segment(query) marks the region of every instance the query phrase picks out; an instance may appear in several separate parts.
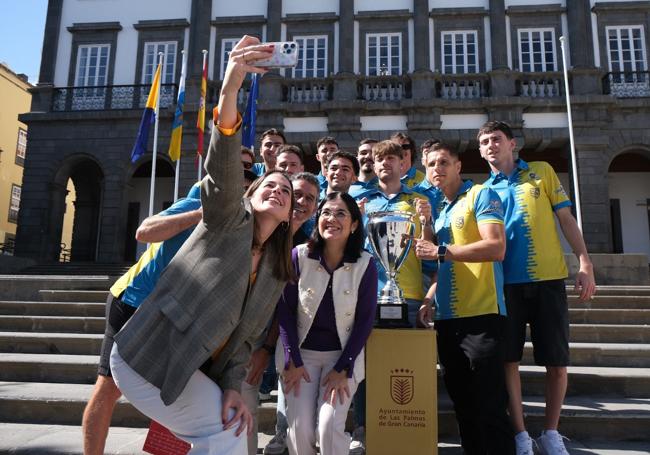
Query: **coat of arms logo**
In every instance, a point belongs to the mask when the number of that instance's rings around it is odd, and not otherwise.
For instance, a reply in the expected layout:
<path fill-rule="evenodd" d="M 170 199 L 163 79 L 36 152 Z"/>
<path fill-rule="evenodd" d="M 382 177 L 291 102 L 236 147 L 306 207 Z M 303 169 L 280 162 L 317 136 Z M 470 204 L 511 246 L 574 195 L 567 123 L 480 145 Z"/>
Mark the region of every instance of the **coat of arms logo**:
<path fill-rule="evenodd" d="M 395 369 L 390 371 L 391 375 L 390 378 L 390 396 L 395 403 L 399 405 L 405 405 L 412 401 L 414 394 L 414 381 L 413 370 L 407 369 Z"/>

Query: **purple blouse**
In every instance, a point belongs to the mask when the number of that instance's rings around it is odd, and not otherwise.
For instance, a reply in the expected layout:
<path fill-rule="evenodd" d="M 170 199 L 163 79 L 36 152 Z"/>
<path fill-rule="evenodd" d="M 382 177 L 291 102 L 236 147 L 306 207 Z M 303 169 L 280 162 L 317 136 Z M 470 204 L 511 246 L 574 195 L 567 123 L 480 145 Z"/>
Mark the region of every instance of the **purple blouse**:
<path fill-rule="evenodd" d="M 333 351 L 342 349 L 342 353 L 334 367 L 335 371 L 340 372 L 345 369 L 348 377 L 352 377 L 354 363 L 365 343 L 372 329 L 376 311 L 377 297 L 377 272 L 374 259 L 370 259 L 368 266 L 360 282 L 353 326 L 346 346 L 342 347 L 337 333 L 335 313 L 335 304 L 333 300 L 332 287 L 333 271 L 329 270 L 319 250 L 307 253 L 309 258 L 319 260 L 321 265 L 330 275 L 328 286 L 316 313 L 314 320 L 306 337 L 301 346 L 299 346 L 297 326 L 298 292 L 298 283 L 287 283 L 277 306 L 281 339 L 285 350 L 285 364 L 283 368 L 288 369 L 289 357 L 297 368 L 302 366 L 303 362 L 300 353 L 300 348 L 318 351 Z M 300 278 L 300 271 L 297 251 L 294 247 L 292 254 L 292 259 L 296 275 Z M 342 261 L 335 269 L 341 268 L 346 263 L 352 263 L 357 261 L 345 256 Z"/>

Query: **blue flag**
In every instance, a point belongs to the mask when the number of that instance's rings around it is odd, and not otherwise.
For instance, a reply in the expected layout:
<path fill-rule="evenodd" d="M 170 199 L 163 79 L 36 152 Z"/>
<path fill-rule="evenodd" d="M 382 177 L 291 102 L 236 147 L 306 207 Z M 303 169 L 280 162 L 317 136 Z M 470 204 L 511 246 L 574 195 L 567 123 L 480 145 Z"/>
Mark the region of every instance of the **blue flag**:
<path fill-rule="evenodd" d="M 249 148 L 253 148 L 255 137 L 256 113 L 258 93 L 259 91 L 258 86 L 259 74 L 252 74 L 252 82 L 242 124 L 242 145 Z"/>

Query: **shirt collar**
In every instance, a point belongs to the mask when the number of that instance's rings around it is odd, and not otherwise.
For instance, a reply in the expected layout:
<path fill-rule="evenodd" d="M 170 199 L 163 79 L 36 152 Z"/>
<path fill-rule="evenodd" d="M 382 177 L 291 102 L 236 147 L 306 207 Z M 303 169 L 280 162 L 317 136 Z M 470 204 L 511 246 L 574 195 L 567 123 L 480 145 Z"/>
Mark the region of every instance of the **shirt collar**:
<path fill-rule="evenodd" d="M 416 170 L 415 166 L 412 166 L 406 173 L 405 175 L 401 177 L 402 182 L 403 181 L 408 180 L 414 178 L 416 174 Z"/>
<path fill-rule="evenodd" d="M 387 196 L 381 189 L 378 185 L 376 187 L 369 189 L 367 195 L 373 195 L 380 194 L 385 197 Z M 403 193 L 406 194 L 412 194 L 413 192 L 406 184 L 402 183 L 399 192 L 395 194 L 398 195 Z"/>
<path fill-rule="evenodd" d="M 510 176 L 506 176 L 506 175 L 500 172 L 496 172 L 492 171 L 490 173 L 490 178 L 487 180 L 492 183 L 496 183 L 501 180 L 510 178 L 515 175 L 520 171 L 526 171 L 530 168 L 527 162 L 520 158 L 515 161 L 515 168 Z"/>
<path fill-rule="evenodd" d="M 456 195 L 453 200 L 454 201 L 450 201 L 445 198 L 445 202 L 449 204 L 456 200 L 462 195 L 468 192 L 474 185 L 473 181 L 469 179 L 465 180 L 463 180 L 463 182 L 460 187 Z"/>

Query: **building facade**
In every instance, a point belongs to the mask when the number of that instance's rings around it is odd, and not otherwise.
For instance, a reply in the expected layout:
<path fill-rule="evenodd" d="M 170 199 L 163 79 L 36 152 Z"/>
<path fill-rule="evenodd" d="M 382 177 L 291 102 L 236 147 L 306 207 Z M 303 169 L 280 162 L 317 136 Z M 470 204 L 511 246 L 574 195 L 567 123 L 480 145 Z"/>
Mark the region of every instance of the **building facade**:
<path fill-rule="evenodd" d="M 0 98 L 2 102 L 0 109 L 0 242 L 2 246 L 0 254 L 13 254 L 15 237 L 21 198 L 23 168 L 26 155 L 27 143 L 27 125 L 18 121 L 18 115 L 29 110 L 32 95 L 27 91 L 31 87 L 25 75 L 15 73 L 4 64 L 0 64 Z"/>
<path fill-rule="evenodd" d="M 72 243 L 72 260 L 124 261 L 135 258 L 134 229 L 146 214 L 151 153 L 132 164 L 129 157 L 159 51 L 165 56 L 155 211 L 172 199 L 173 169 L 166 155 L 183 50 L 188 61 L 181 183 L 181 195 L 196 179 L 196 119 L 204 49 L 208 51 L 208 107 L 215 104 L 228 52 L 243 33 L 257 36 L 264 41 L 296 40 L 302 46 L 298 67 L 267 74 L 261 80 L 257 127 L 258 133 L 269 127 L 283 128 L 288 138 L 312 156 L 318 137 L 333 134 L 343 148 L 353 150 L 362 137 L 387 138 L 393 131 L 407 131 L 418 143 L 435 136 L 459 147 L 466 175 L 482 181 L 489 168 L 479 157 L 476 131 L 485 120 L 507 120 L 514 128 L 522 159 L 550 161 L 572 195 L 570 148 L 559 37 L 565 37 L 585 238 L 591 252 L 650 252 L 649 212 L 650 190 L 650 78 L 647 53 L 650 43 L 650 1 L 542 0 L 323 0 L 315 3 L 301 0 L 191 0 L 168 2 L 113 0 L 49 0 L 39 85 L 35 88 L 31 111 L 20 116 L 31 130 L 17 237 L 17 254 L 54 261 L 59 253 L 66 181 L 71 180 L 77 192 Z"/>

